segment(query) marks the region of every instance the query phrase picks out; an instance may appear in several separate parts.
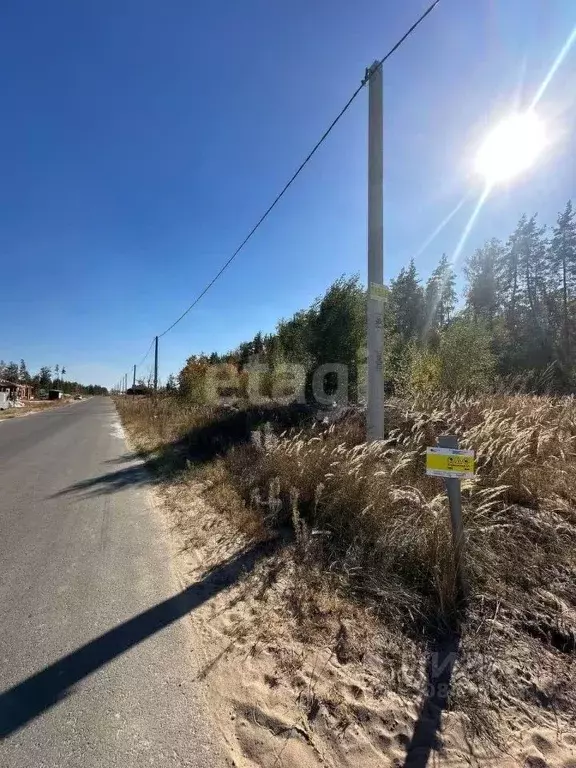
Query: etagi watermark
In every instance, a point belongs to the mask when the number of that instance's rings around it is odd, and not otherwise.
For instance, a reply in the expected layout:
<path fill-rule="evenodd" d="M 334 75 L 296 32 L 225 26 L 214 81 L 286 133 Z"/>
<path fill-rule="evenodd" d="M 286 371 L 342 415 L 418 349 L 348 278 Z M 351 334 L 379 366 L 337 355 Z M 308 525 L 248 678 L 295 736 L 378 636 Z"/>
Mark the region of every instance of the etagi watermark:
<path fill-rule="evenodd" d="M 403 660 L 392 670 L 391 674 L 393 685 L 399 689 L 419 690 L 427 697 L 433 699 L 445 699 L 449 697 L 451 690 L 458 686 L 459 681 L 465 681 L 467 685 L 473 684 L 479 691 L 489 689 L 491 681 L 494 677 L 494 671 L 497 661 L 494 656 L 479 654 L 469 658 L 463 658 L 457 649 L 448 651 L 434 651 L 430 653 L 425 667 L 415 668 L 413 660 L 407 663 Z"/>
<path fill-rule="evenodd" d="M 273 399 L 285 399 L 302 404 L 311 401 L 322 407 L 329 407 L 334 405 L 345 406 L 351 404 L 351 383 L 357 395 L 356 403 L 365 401 L 366 391 L 366 362 L 351 366 L 339 363 L 327 363 L 319 366 L 312 371 L 301 364 L 284 362 L 271 371 L 270 366 L 254 357 L 239 373 L 231 366 L 214 364 L 206 367 L 201 385 L 204 401 L 210 404 L 217 404 L 228 402 L 239 393 L 252 404 L 258 405 Z"/>

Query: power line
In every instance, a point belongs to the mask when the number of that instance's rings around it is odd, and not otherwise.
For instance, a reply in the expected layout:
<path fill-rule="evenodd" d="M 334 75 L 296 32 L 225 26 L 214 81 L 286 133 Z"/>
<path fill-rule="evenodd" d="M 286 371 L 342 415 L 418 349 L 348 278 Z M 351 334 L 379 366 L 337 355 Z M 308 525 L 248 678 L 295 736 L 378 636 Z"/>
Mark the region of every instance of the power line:
<path fill-rule="evenodd" d="M 142 359 L 137 365 L 137 368 L 140 368 L 143 364 L 147 358 L 151 351 L 153 347 L 155 342 L 155 338 L 153 338 L 148 349 L 146 353 Z"/>
<path fill-rule="evenodd" d="M 368 70 L 365 77 L 336 117 L 331 123 L 298 168 L 244 239 L 221 268 L 183 313 L 166 329 L 157 338 L 161 338 L 172 330 L 198 303 L 220 277 L 252 237 L 276 206 L 305 167 L 352 104 L 377 69 L 385 63 L 426 18 L 438 4 L 441 0 L 435 0 L 406 32 L 374 67 Z"/>

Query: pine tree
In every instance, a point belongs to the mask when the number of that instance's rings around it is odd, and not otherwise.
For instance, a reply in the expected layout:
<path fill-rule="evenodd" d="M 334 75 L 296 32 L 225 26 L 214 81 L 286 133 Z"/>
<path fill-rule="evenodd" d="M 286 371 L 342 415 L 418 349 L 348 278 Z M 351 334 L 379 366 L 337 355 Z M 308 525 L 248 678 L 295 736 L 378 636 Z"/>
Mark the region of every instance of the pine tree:
<path fill-rule="evenodd" d="M 264 350 L 264 345 L 261 332 L 258 332 L 255 336 L 252 343 L 253 349 L 253 353 L 257 355 L 262 353 Z"/>
<path fill-rule="evenodd" d="M 5 365 L 4 374 L 4 378 L 10 382 L 14 383 L 18 383 L 19 373 L 19 365 L 15 362 L 12 361 Z"/>
<path fill-rule="evenodd" d="M 27 384 L 30 382 L 31 378 L 26 366 L 24 359 L 21 359 L 19 367 L 18 377 L 18 381 L 21 383 Z"/>
<path fill-rule="evenodd" d="M 357 277 L 347 278 L 341 277 L 332 284 L 318 303 L 311 322 L 310 335 L 310 349 L 313 355 L 313 364 L 314 368 L 327 364 L 342 364 L 348 367 L 348 397 L 354 401 L 357 396 L 357 368 L 359 351 L 366 345 L 366 294 Z M 332 382 L 327 385 L 326 392 L 336 385 L 336 376 L 329 377 Z"/>
<path fill-rule="evenodd" d="M 523 307 L 523 351 L 524 357 L 523 366 L 528 367 L 544 368 L 555 360 L 553 331 L 549 309 L 548 293 L 546 280 L 547 268 L 546 260 L 547 244 L 545 237 L 545 227 L 538 227 L 535 214 L 525 222 L 518 244 L 521 291 L 520 295 Z"/>
<path fill-rule="evenodd" d="M 505 250 L 501 242 L 494 237 L 481 248 L 476 250 L 465 262 L 464 271 L 467 280 L 466 295 L 467 305 L 476 321 L 484 320 L 491 329 L 502 303 L 501 274 Z"/>
<path fill-rule="evenodd" d="M 391 282 L 390 294 L 395 330 L 403 342 L 407 343 L 418 338 L 424 325 L 424 294 L 418 278 L 414 262 L 412 259 L 408 268 L 402 268 L 396 279 Z"/>
<path fill-rule="evenodd" d="M 525 305 L 529 308 L 532 322 L 535 327 L 543 328 L 546 319 L 544 302 L 546 297 L 546 253 L 545 228 L 538 227 L 536 220 L 536 214 L 524 224 L 519 241 L 519 265 L 521 272 L 521 281 L 523 285 L 523 296 Z"/>
<path fill-rule="evenodd" d="M 238 355 L 239 365 L 241 370 L 245 368 L 249 364 L 250 360 L 254 353 L 253 350 L 253 342 L 242 342 L 238 348 Z"/>
<path fill-rule="evenodd" d="M 425 326 L 427 332 L 442 329 L 449 320 L 456 304 L 455 275 L 451 265 L 444 253 L 439 263 L 427 282 L 425 292 L 425 313 L 426 317 Z"/>
<path fill-rule="evenodd" d="M 559 214 L 549 250 L 549 264 L 551 288 L 559 295 L 561 307 L 561 347 L 563 359 L 567 365 L 571 362 L 572 339 L 576 317 L 576 213 L 569 200 L 563 212 Z"/>
<path fill-rule="evenodd" d="M 51 388 L 51 369 L 47 366 L 43 366 L 40 370 L 38 376 L 38 384 L 40 389 L 47 390 Z"/>
<path fill-rule="evenodd" d="M 510 237 L 507 243 L 506 248 L 502 255 L 502 295 L 505 312 L 506 325 L 510 338 L 514 341 L 517 335 L 519 326 L 519 296 L 521 288 L 520 261 L 521 237 L 528 218 L 523 214 L 514 232 Z"/>

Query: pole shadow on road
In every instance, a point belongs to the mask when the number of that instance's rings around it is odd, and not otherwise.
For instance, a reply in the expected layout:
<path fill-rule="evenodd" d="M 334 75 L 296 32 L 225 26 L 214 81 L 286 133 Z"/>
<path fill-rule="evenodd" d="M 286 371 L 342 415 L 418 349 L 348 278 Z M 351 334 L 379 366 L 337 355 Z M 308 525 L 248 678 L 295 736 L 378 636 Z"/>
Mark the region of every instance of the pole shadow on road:
<path fill-rule="evenodd" d="M 115 627 L 18 684 L 0 695 L 0 739 L 7 737 L 67 697 L 72 693 L 74 685 L 111 661 L 179 619 L 237 581 L 243 574 L 251 571 L 262 557 L 269 556 L 278 549 L 282 539 L 277 539 L 259 543 L 212 569 L 200 580 L 179 593 Z"/>
<path fill-rule="evenodd" d="M 138 463 L 113 472 L 108 473 L 92 478 L 80 481 L 51 495 L 49 499 L 54 499 L 77 494 L 83 497 L 88 497 L 115 493 L 127 487 L 136 487 L 154 484 L 155 478 L 143 463 Z"/>
<path fill-rule="evenodd" d="M 114 493 L 128 486 L 154 485 L 166 471 L 175 474 L 186 470 L 191 461 L 196 465 L 208 463 L 220 456 L 225 456 L 232 448 L 253 443 L 256 437 L 264 439 L 259 431 L 267 425 L 273 434 L 279 434 L 285 431 L 298 428 L 315 422 L 315 410 L 309 405 L 298 403 L 282 404 L 256 405 L 247 410 L 241 410 L 220 408 L 206 423 L 191 429 L 181 437 L 156 449 L 125 453 L 105 462 L 112 466 L 132 462 L 128 466 L 73 484 L 49 497 L 53 499 L 77 494 L 83 498 Z"/>

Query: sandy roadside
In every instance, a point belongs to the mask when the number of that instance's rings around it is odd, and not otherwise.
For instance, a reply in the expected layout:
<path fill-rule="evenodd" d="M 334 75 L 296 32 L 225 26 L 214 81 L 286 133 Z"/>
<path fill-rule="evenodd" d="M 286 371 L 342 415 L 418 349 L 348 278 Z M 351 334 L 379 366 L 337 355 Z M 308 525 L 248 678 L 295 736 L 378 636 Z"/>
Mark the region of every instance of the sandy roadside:
<path fill-rule="evenodd" d="M 83 401 L 69 400 L 63 401 L 34 401 L 22 407 L 12 408 L 6 410 L 0 411 L 0 422 L 6 420 L 17 418 L 47 411 L 52 409 L 70 406 Z"/>
<path fill-rule="evenodd" d="M 490 768 L 576 768 L 576 729 L 547 711 L 502 697 L 496 686 L 470 692 L 477 702 L 467 711 L 450 711 L 450 707 L 435 707 L 434 696 L 427 696 L 426 670 L 416 648 L 403 644 L 364 616 L 355 621 L 353 608 L 341 605 L 337 596 L 314 597 L 325 613 L 322 624 L 333 631 L 313 637 L 286 606 L 293 601 L 290 566 L 274 542 L 254 548 L 240 538 L 237 531 L 203 501 L 204 488 L 195 482 L 161 483 L 154 489 L 157 503 L 172 533 L 175 565 L 183 588 L 201 580 L 207 590 L 215 586 L 212 598 L 190 615 L 190 626 L 204 657 L 199 677 L 228 749 L 231 765 L 241 768 L 316 768 L 323 765 L 333 768 L 425 768 L 429 766 L 486 766 Z M 497 661 L 522 668 L 522 659 L 512 656 Z"/>

